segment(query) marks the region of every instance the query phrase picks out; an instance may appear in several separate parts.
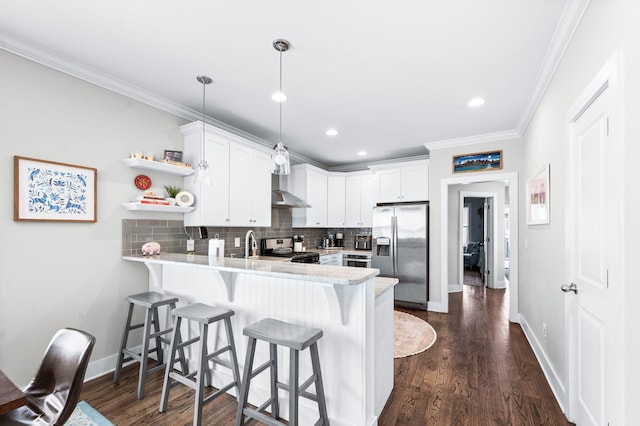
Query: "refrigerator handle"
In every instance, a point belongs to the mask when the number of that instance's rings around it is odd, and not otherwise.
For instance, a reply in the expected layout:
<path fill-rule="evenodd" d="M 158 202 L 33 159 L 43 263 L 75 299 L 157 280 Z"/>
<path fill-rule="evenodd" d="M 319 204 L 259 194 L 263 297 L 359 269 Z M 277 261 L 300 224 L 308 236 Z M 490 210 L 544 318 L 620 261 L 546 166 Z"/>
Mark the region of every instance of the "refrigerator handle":
<path fill-rule="evenodd" d="M 397 244 L 398 236 L 397 217 L 392 215 L 392 258 L 393 276 L 397 278 L 398 267 Z"/>

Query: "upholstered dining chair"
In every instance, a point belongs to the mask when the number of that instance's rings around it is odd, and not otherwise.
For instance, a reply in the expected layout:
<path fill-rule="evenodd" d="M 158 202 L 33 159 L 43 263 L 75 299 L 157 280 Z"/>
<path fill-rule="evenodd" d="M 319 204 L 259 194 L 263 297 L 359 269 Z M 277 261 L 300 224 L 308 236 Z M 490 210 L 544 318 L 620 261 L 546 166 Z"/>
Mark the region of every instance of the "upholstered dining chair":
<path fill-rule="evenodd" d="M 23 390 L 26 395 L 27 405 L 0 416 L 0 426 L 17 425 L 64 425 L 77 405 L 86 371 L 92 350 L 95 343 L 95 337 L 83 331 L 70 328 L 64 328 L 55 333 L 48 347 L 40 366 L 35 376 Z"/>

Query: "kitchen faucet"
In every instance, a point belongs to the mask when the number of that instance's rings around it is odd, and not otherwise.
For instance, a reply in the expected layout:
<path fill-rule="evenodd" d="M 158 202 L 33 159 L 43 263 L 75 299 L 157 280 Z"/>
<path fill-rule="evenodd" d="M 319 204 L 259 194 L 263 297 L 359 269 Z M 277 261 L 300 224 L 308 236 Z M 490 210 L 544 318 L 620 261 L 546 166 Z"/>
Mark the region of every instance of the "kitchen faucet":
<path fill-rule="evenodd" d="M 257 247 L 256 238 L 255 234 L 253 230 L 249 230 L 246 234 L 245 239 L 245 258 L 253 257 L 257 255 Z"/>

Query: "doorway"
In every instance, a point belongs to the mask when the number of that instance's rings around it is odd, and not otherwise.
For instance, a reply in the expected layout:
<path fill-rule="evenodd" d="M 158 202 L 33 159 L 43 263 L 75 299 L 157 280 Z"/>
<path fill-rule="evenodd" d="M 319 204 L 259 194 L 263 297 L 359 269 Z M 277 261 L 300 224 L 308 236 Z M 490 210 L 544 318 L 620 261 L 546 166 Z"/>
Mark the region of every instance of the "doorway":
<path fill-rule="evenodd" d="M 442 200 L 440 208 L 441 220 L 441 235 L 444 236 L 440 239 L 441 263 L 440 289 L 443 296 L 439 312 L 448 312 L 448 295 L 451 285 L 451 278 L 458 274 L 460 261 L 458 249 L 459 241 L 457 237 L 453 241 L 448 237 L 450 229 L 450 222 L 449 217 L 452 198 L 449 190 L 452 185 L 470 184 L 488 182 L 503 182 L 505 194 L 505 206 L 509 209 L 510 229 L 518 229 L 518 174 L 513 172 L 500 172 L 474 175 L 470 174 L 440 180 Z M 510 233 L 509 255 L 510 253 L 509 271 L 510 277 L 508 290 L 509 294 L 509 322 L 519 322 L 518 301 L 518 233 Z M 458 217 L 456 208 L 454 217 Z M 450 259 L 454 259 L 452 268 Z M 458 203 L 457 197 L 454 204 Z"/>
<path fill-rule="evenodd" d="M 504 196 L 498 197 L 498 192 L 484 192 L 467 190 L 474 185 L 464 185 L 463 190 L 459 191 L 459 233 L 460 239 L 458 265 L 458 276 L 460 280 L 460 287 L 457 291 L 461 291 L 464 285 L 481 285 L 485 287 L 496 289 L 506 287 L 504 263 L 500 263 L 506 253 L 501 243 L 505 235 L 505 223 L 500 221 L 501 214 L 504 210 Z M 494 186 L 501 189 L 501 193 L 504 194 L 503 182 L 492 182 L 483 186 Z M 450 190 L 455 191 L 459 186 L 451 186 Z M 450 287 L 449 292 L 455 291 L 456 289 Z"/>

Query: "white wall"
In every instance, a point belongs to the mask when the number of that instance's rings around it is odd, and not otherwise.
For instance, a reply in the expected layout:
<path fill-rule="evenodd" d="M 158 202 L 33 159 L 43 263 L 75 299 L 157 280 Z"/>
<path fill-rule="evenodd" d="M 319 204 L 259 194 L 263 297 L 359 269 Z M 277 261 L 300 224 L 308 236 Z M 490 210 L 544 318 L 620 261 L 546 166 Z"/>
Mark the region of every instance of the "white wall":
<path fill-rule="evenodd" d="M 637 262 L 634 247 L 640 236 L 638 218 L 639 199 L 633 191 L 637 177 L 637 160 L 640 156 L 640 119 L 640 108 L 637 104 L 637 95 L 640 91 L 640 2 L 628 0 L 592 0 L 588 9 L 562 61 L 523 138 L 522 174 L 520 191 L 524 191 L 524 181 L 546 163 L 551 165 L 550 212 L 551 222 L 547 226 L 526 226 L 523 197 L 520 204 L 520 310 L 541 345 L 561 383 L 566 386 L 565 349 L 564 294 L 558 290 L 565 277 L 564 251 L 565 243 L 564 208 L 566 160 L 564 151 L 567 113 L 572 104 L 616 49 L 622 49 L 624 58 L 623 73 L 625 98 L 624 111 L 625 132 L 624 139 L 624 165 L 625 187 L 624 225 L 626 233 L 624 263 L 630 266 Z M 625 424 L 640 424 L 637 384 L 640 379 L 640 369 L 637 362 L 640 346 L 640 336 L 635 328 L 640 321 L 640 311 L 637 307 L 640 296 L 637 275 L 632 268 L 626 268 L 625 273 L 625 375 Z M 548 336 L 546 340 L 542 337 L 542 321 L 547 323 Z"/>
<path fill-rule="evenodd" d="M 185 120 L 0 50 L 0 145 L 0 191 L 6 194 L 0 206 L 0 366 L 18 385 L 24 385 L 33 376 L 48 342 L 57 329 L 68 326 L 84 329 L 96 336 L 97 341 L 92 358 L 93 362 L 116 353 L 126 313 L 124 296 L 147 289 L 147 270 L 143 267 L 121 261 L 121 219 L 139 217 L 120 208 L 120 203 L 130 201 L 137 192 L 132 179 L 140 173 L 125 167 L 122 161 L 134 147 L 159 153 L 164 149 L 182 149 L 182 136 L 178 128 Z M 16 155 L 98 168 L 98 221 L 94 224 L 79 223 L 13 222 L 13 159 Z M 158 188 L 172 179 L 147 172 Z M 166 214 L 154 218 L 182 219 L 181 215 Z"/>

